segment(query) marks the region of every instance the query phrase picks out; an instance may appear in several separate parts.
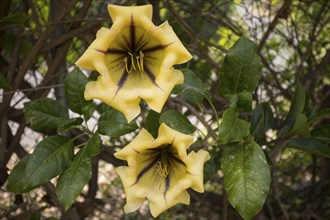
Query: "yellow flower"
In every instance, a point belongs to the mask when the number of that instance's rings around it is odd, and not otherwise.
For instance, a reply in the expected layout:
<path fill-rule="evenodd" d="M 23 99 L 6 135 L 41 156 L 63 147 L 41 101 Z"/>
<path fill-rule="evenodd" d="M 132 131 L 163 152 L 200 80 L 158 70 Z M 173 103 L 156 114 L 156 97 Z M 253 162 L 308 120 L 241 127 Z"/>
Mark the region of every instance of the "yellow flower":
<path fill-rule="evenodd" d="M 203 168 L 204 164 L 210 157 L 208 152 L 200 149 L 197 153 L 193 151 L 187 155 L 187 148 L 193 143 L 193 137 L 176 131 L 162 123 L 159 128 L 159 136 L 155 139 L 143 128 L 132 142 L 116 153 L 115 157 L 123 160 L 127 160 L 128 166 L 117 167 L 116 171 L 122 181 L 126 195 L 126 199 L 125 212 L 132 212 L 138 209 L 146 197 L 149 201 L 150 213 L 155 217 L 169 208 L 179 203 L 186 204 L 190 204 L 190 196 L 186 190 L 190 187 L 198 192 L 203 192 Z"/>
<path fill-rule="evenodd" d="M 90 82 L 86 85 L 85 94 L 85 99 L 89 100 L 95 98 L 99 99 L 120 111 L 123 112 L 129 122 L 135 118 L 140 112 L 139 104 L 141 99 L 145 100 L 151 109 L 160 112 L 171 91 L 175 85 L 183 83 L 183 75 L 181 71 L 173 69 L 173 65 L 185 63 L 192 58 L 192 57 L 182 44 L 172 29 L 170 25 L 166 22 L 159 26 L 155 26 L 151 21 L 152 13 L 152 5 L 128 7 L 122 6 L 108 5 L 108 10 L 113 22 L 113 26 L 109 29 L 102 27 L 97 33 L 96 38 L 75 65 L 85 69 L 98 71 L 100 75 L 97 81 Z"/>

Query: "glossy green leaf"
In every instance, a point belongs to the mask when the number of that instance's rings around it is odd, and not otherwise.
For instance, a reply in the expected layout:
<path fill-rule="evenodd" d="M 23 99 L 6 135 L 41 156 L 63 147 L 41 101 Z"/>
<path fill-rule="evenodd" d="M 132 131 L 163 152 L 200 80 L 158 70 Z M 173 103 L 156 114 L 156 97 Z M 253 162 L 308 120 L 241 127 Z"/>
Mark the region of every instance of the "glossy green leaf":
<path fill-rule="evenodd" d="M 201 80 L 194 72 L 189 69 L 181 69 L 182 72 L 184 76 L 184 83 L 176 86 L 173 91 L 173 93 L 181 93 L 184 98 L 188 101 L 192 103 L 201 103 L 206 95 L 205 86 L 203 82 Z"/>
<path fill-rule="evenodd" d="M 58 131 L 56 130 L 66 123 L 69 118 L 67 110 L 58 102 L 54 100 L 47 98 L 38 99 L 30 102 L 24 103 L 24 107 L 25 117 L 27 121 L 34 130 L 43 132 L 52 131 Z"/>
<path fill-rule="evenodd" d="M 252 112 L 251 125 L 250 133 L 257 139 L 255 140 L 260 140 L 265 136 L 265 132 L 271 128 L 273 126 L 274 122 L 274 118 L 272 110 L 269 105 L 268 103 L 261 103 L 263 104 L 258 104 Z"/>
<path fill-rule="evenodd" d="M 243 92 L 253 92 L 256 88 L 258 84 L 261 74 L 262 63 L 256 49 L 256 44 L 252 41 L 244 37 L 241 37 L 228 52 L 224 60 L 223 66 L 220 71 L 220 77 L 219 82 L 220 92 L 224 95 L 233 94 L 237 94 Z"/>
<path fill-rule="evenodd" d="M 67 168 L 70 166 L 73 158 L 73 144 L 71 140 L 67 137 L 63 136 L 50 136 L 43 140 L 37 145 L 35 149 L 31 155 L 29 160 L 26 166 L 25 174 L 28 179 L 28 186 L 34 186 L 42 184 L 48 181 L 54 177 L 60 174 Z"/>
<path fill-rule="evenodd" d="M 223 115 L 221 123 L 219 127 L 219 133 L 218 137 L 220 143 L 224 144 L 232 142 L 236 142 L 240 141 L 249 134 L 249 127 L 248 123 L 243 120 L 238 118 L 236 113 L 232 108 L 228 108 L 223 114 Z"/>
<path fill-rule="evenodd" d="M 306 101 L 306 93 L 304 89 L 300 83 L 297 83 L 295 92 L 290 108 L 288 115 L 285 120 L 283 130 L 286 132 L 290 131 L 293 127 L 294 123 L 296 120 L 296 118 L 299 113 L 303 113 L 305 107 Z"/>
<path fill-rule="evenodd" d="M 175 110 L 168 110 L 161 114 L 161 115 L 159 119 L 159 124 L 164 123 L 170 127 L 176 130 L 185 134 L 190 134 L 196 131 L 196 127 L 192 125 L 190 121 L 183 115 L 179 112 Z"/>
<path fill-rule="evenodd" d="M 290 136 L 294 135 L 298 135 L 302 137 L 306 137 L 310 136 L 310 131 L 306 115 L 301 113 L 299 113 L 296 115 L 296 119 L 293 126 L 291 130 L 290 130 L 288 135 Z"/>
<path fill-rule="evenodd" d="M 30 191 L 35 188 L 39 185 L 50 180 L 52 178 L 60 174 L 65 169 L 70 165 L 73 155 L 73 149 L 72 142 L 68 138 L 61 136 L 52 136 L 45 139 L 39 143 L 32 154 L 25 157 L 15 166 L 8 177 L 7 190 L 15 193 L 19 194 Z"/>
<path fill-rule="evenodd" d="M 79 195 L 91 177 L 92 173 L 91 166 L 91 157 L 97 155 L 100 151 L 99 147 L 100 145 L 100 140 L 98 135 L 96 132 L 90 139 L 84 147 L 78 152 L 73 161 L 71 166 L 61 175 L 56 186 L 56 193 L 59 200 L 66 211 L 70 207 Z"/>
<path fill-rule="evenodd" d="M 160 125 L 159 121 L 160 115 L 160 114 L 152 110 L 150 110 L 146 119 L 144 127 L 154 138 L 157 138 L 158 134 L 158 129 Z"/>
<path fill-rule="evenodd" d="M 78 69 L 80 68 L 76 68 L 66 76 L 64 83 L 65 84 L 65 88 L 66 96 L 69 108 L 74 112 L 84 115 L 85 119 L 89 119 L 96 107 L 92 100 L 89 101 L 85 100 L 84 95 L 85 85 L 87 84 L 88 80 L 86 76 Z"/>
<path fill-rule="evenodd" d="M 294 148 L 312 153 L 316 154 L 317 155 L 326 157 L 330 158 L 330 149 L 329 145 L 314 138 L 294 138 L 289 140 L 288 140 L 285 147 L 290 148 Z"/>
<path fill-rule="evenodd" d="M 12 170 L 8 178 L 7 183 L 7 190 L 16 194 L 21 194 L 25 192 L 27 192 L 33 189 L 35 187 L 29 187 L 28 184 L 28 179 L 26 175 L 25 174 L 26 165 L 27 165 L 29 158 L 30 160 L 30 155 L 27 155 L 19 161 L 19 162 Z"/>
<path fill-rule="evenodd" d="M 100 116 L 98 124 L 98 129 L 100 133 L 100 134 L 107 135 L 113 138 L 126 134 L 133 131 L 137 129 L 138 127 L 135 121 L 130 122 L 132 123 L 127 123 L 127 121 L 123 113 L 111 108 Z"/>
<path fill-rule="evenodd" d="M 330 124 L 326 125 L 315 128 L 311 131 L 311 135 L 319 140 L 320 140 L 329 144 L 330 144 L 330 125 L 328 125 Z"/>
<path fill-rule="evenodd" d="M 224 187 L 228 195 L 228 199 L 231 204 L 244 219 L 250 219 L 257 214 L 262 207 L 268 194 L 271 178 L 269 168 L 263 151 L 257 143 L 251 141 L 243 144 L 234 144 L 225 148 L 222 160 L 221 168 L 224 174 Z"/>
<path fill-rule="evenodd" d="M 83 119 L 79 117 L 75 118 L 71 118 L 67 120 L 64 124 L 60 125 L 60 126 L 57 131 L 60 135 L 61 134 L 70 130 L 77 127 L 81 126 L 82 122 L 83 124 Z"/>

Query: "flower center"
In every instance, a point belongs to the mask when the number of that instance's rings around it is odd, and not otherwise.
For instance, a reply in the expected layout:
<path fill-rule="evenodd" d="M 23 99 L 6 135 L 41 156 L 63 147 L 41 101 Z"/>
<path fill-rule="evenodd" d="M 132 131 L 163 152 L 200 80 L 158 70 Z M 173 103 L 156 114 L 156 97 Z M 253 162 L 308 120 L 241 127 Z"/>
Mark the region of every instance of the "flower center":
<path fill-rule="evenodd" d="M 142 51 L 143 50 L 140 50 L 139 55 L 134 54 L 130 52 L 128 52 L 128 54 L 129 56 L 124 58 L 125 66 L 127 72 L 130 73 L 133 71 L 137 71 L 136 70 L 142 73 L 143 71 L 144 73 L 144 66 L 143 61 L 144 55 Z"/>
<path fill-rule="evenodd" d="M 156 169 L 158 174 L 162 177 L 167 177 L 169 174 L 169 165 L 170 167 L 169 160 L 170 155 L 169 148 L 170 147 L 164 147 L 162 148 L 161 148 L 159 160 L 157 162 Z"/>

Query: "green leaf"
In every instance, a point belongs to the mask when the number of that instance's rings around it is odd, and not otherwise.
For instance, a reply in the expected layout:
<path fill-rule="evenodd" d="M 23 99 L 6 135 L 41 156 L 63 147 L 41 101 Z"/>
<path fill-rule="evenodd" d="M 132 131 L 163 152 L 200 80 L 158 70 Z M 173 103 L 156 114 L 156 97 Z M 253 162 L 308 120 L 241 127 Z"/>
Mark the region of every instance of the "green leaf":
<path fill-rule="evenodd" d="M 219 82 L 220 92 L 224 95 L 233 94 L 237 94 L 243 92 L 253 92 L 256 88 L 258 84 L 261 74 L 262 63 L 256 49 L 256 44 L 252 41 L 244 37 L 240 37 L 236 42 L 233 47 L 229 50 L 224 60 L 223 66 L 220 71 L 220 78 Z"/>
<path fill-rule="evenodd" d="M 157 138 L 158 134 L 158 129 L 160 125 L 159 121 L 160 115 L 160 114 L 152 110 L 150 110 L 148 116 L 146 118 L 145 126 L 144 126 L 147 131 L 155 138 Z"/>
<path fill-rule="evenodd" d="M 12 88 L 12 85 L 11 84 L 7 79 L 2 73 L 1 71 L 0 74 L 0 88 L 3 88 L 4 90 L 8 90 Z"/>
<path fill-rule="evenodd" d="M 67 137 L 63 136 L 50 136 L 43 140 L 37 145 L 35 149 L 31 155 L 29 160 L 26 166 L 25 173 L 26 177 L 28 180 L 28 186 L 36 186 L 44 183 L 48 181 L 54 177 L 60 174 L 67 168 L 70 166 L 73 158 L 73 144 L 71 140 Z"/>
<path fill-rule="evenodd" d="M 60 126 L 57 131 L 60 135 L 61 134 L 70 130 L 74 128 L 78 127 L 83 123 L 83 119 L 79 117 L 75 118 L 72 118 L 68 119 L 65 123 Z"/>
<path fill-rule="evenodd" d="M 66 123 L 69 118 L 67 110 L 58 102 L 54 100 L 47 98 L 37 99 L 37 100 L 25 103 L 24 104 L 25 117 L 27 121 L 34 130 L 44 132 L 55 131 L 59 128 Z"/>
<path fill-rule="evenodd" d="M 287 140 L 285 148 L 286 147 L 289 148 L 293 148 L 305 151 L 316 154 L 317 155 L 326 157 L 330 158 L 330 149 L 328 145 L 314 138 L 295 138 Z"/>
<path fill-rule="evenodd" d="M 138 127 L 135 121 L 130 122 L 132 123 L 127 123 L 127 121 L 123 113 L 111 108 L 100 116 L 98 123 L 98 129 L 100 133 L 100 134 L 107 135 L 113 138 L 126 134 L 133 131 L 137 129 Z"/>
<path fill-rule="evenodd" d="M 260 140 L 265 136 L 265 132 L 271 128 L 273 126 L 274 122 L 274 118 L 272 110 L 269 105 L 268 103 L 261 103 L 263 104 L 258 104 L 255 108 L 252 113 L 251 126 L 250 133 L 257 139 L 255 140 Z"/>
<path fill-rule="evenodd" d="M 159 124 L 164 123 L 168 126 L 176 130 L 185 134 L 190 134 L 196 131 L 196 127 L 192 125 L 188 119 L 183 115 L 179 112 L 175 110 L 168 110 L 161 114 L 161 115 L 159 119 Z"/>
<path fill-rule="evenodd" d="M 222 160 L 221 168 L 224 174 L 224 187 L 228 195 L 228 199 L 231 204 L 239 213 L 244 219 L 250 219 L 257 214 L 262 207 L 268 194 L 271 178 L 269 168 L 263 151 L 258 144 L 252 141 L 242 144 L 234 144 L 225 148 Z"/>
<path fill-rule="evenodd" d="M 35 188 L 33 187 L 29 187 L 28 184 L 28 179 L 26 175 L 25 174 L 26 165 L 27 165 L 29 158 L 30 160 L 30 155 L 27 155 L 19 161 L 19 162 L 12 170 L 8 178 L 7 183 L 7 190 L 16 194 L 21 194 L 25 192 L 27 192 L 33 189 Z"/>
<path fill-rule="evenodd" d="M 182 93 L 182 96 L 188 101 L 192 103 L 201 103 L 206 95 L 205 86 L 203 82 L 201 80 L 194 72 L 189 69 L 181 69 L 182 72 L 184 76 L 184 83 L 176 86 L 174 89 L 173 93 Z"/>
<path fill-rule="evenodd" d="M 304 89 L 300 83 L 298 82 L 296 86 L 296 90 L 292 101 L 288 115 L 285 120 L 283 130 L 287 132 L 291 130 L 292 129 L 297 116 L 299 113 L 303 113 L 305 107 L 306 101 L 306 93 Z"/>
<path fill-rule="evenodd" d="M 308 124 L 306 115 L 301 113 L 298 113 L 292 129 L 290 130 L 288 135 L 290 136 L 294 135 L 298 135 L 303 137 L 307 137 L 310 136 L 309 124 L 308 126 Z"/>
<path fill-rule="evenodd" d="M 89 101 L 85 100 L 84 95 L 85 87 L 88 81 L 88 78 L 81 72 L 79 68 L 75 68 L 72 72 L 67 75 L 64 82 L 66 95 L 69 108 L 74 112 L 78 113 L 79 114 L 83 114 L 85 119 L 89 119 L 96 107 L 92 100 Z"/>
<path fill-rule="evenodd" d="M 220 143 L 225 144 L 231 142 L 238 142 L 240 141 L 249 134 L 249 127 L 248 123 L 243 120 L 238 118 L 235 111 L 231 108 L 228 108 L 223 114 L 222 121 L 219 127 L 219 133 L 218 137 Z"/>
<path fill-rule="evenodd" d="M 91 137 L 87 143 L 78 153 L 74 158 L 72 164 L 60 177 L 56 186 L 56 193 L 59 200 L 66 211 L 70 207 L 79 195 L 91 177 L 92 173 L 91 166 L 91 157 L 97 155 L 100 151 L 99 146 L 101 142 L 97 133 Z"/>
<path fill-rule="evenodd" d="M 28 15 L 22 13 L 19 13 L 11 15 L 1 18 L 0 20 L 0 24 L 22 24 L 26 22 L 29 18 Z"/>
<path fill-rule="evenodd" d="M 250 112 L 252 109 L 252 93 L 250 92 L 240 92 L 242 93 L 234 94 L 229 94 L 225 96 L 226 98 L 230 103 L 230 108 L 242 110 L 244 112 Z"/>
<path fill-rule="evenodd" d="M 315 128 L 311 131 L 311 135 L 316 138 L 320 140 L 329 144 L 330 144 L 330 125 L 328 125 L 330 124 L 326 125 Z"/>
<path fill-rule="evenodd" d="M 328 117 L 330 117 L 330 108 L 322 108 L 324 109 L 320 109 L 318 112 L 314 112 L 310 115 L 308 119 L 308 123 L 311 125 L 318 121 Z"/>

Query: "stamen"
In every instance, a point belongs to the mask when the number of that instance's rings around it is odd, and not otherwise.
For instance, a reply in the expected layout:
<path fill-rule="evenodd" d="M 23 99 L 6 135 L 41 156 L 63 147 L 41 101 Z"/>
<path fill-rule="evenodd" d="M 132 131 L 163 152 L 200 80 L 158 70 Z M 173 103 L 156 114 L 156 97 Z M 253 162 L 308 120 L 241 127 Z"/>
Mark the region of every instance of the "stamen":
<path fill-rule="evenodd" d="M 140 51 L 139 55 L 140 53 L 140 62 L 141 72 L 145 72 L 144 71 L 143 59 L 144 55 L 142 51 Z"/>
<path fill-rule="evenodd" d="M 135 71 L 136 69 L 136 67 L 134 63 L 135 63 L 134 60 L 134 55 L 132 53 L 128 52 L 129 56 L 130 54 L 131 60 L 131 66 Z"/>
<path fill-rule="evenodd" d="M 132 70 L 138 70 L 140 72 L 144 72 L 144 68 L 143 61 L 144 55 L 142 51 L 140 51 L 138 56 L 136 56 L 130 52 L 128 52 L 130 58 L 126 57 L 124 59 L 126 70 L 129 74 Z M 128 59 L 130 59 L 130 64 L 128 64 Z"/>
<path fill-rule="evenodd" d="M 129 73 L 131 72 L 132 68 L 132 67 L 131 65 L 129 70 L 128 65 L 128 61 L 126 56 L 124 59 L 126 71 Z"/>
<path fill-rule="evenodd" d="M 160 176 L 165 177 L 169 176 L 168 175 L 168 168 L 166 164 L 164 164 L 164 167 L 160 161 L 158 161 L 156 167 L 157 172 Z"/>

